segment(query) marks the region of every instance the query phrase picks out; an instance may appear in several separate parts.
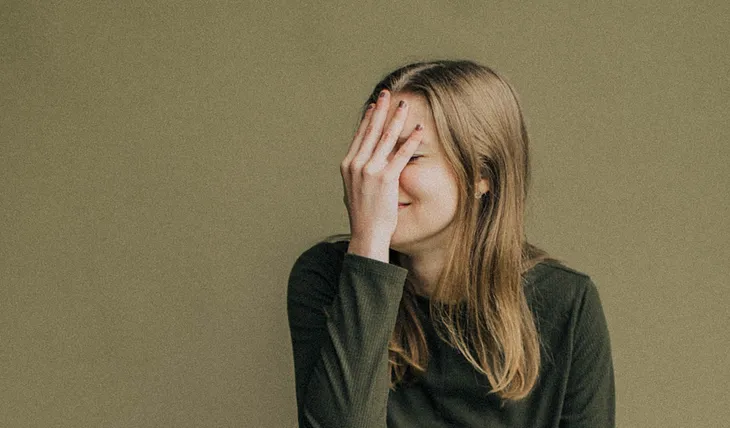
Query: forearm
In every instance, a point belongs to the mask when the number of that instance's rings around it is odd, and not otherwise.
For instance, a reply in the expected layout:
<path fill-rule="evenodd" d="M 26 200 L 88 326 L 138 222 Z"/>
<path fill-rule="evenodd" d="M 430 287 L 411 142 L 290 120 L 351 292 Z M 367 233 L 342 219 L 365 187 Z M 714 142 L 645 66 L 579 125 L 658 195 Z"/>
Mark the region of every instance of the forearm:
<path fill-rule="evenodd" d="M 336 427 L 340 428 L 369 427 L 385 427 L 389 386 L 388 357 L 388 342 L 392 333 L 402 293 L 406 270 L 392 265 L 387 265 L 377 260 L 349 253 L 345 255 L 336 294 L 330 304 L 324 308 L 326 313 L 326 323 L 321 340 L 316 343 L 298 343 L 293 333 L 295 359 L 312 351 L 311 346 L 319 346 L 318 354 L 305 363 L 295 364 L 297 378 L 306 379 L 306 383 L 301 384 L 298 393 L 298 402 L 301 427 Z"/>

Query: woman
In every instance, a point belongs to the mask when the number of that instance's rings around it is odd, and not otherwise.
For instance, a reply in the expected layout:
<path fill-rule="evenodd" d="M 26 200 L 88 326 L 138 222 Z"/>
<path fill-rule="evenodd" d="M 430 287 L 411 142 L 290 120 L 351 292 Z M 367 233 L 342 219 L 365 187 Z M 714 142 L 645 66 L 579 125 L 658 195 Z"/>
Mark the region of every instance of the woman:
<path fill-rule="evenodd" d="M 288 309 L 294 356 L 300 427 L 614 427 L 614 382 L 608 330 L 596 289 L 590 278 L 559 263 L 525 240 L 524 210 L 529 178 L 528 139 L 519 103 L 510 85 L 491 69 L 469 61 L 438 61 L 410 64 L 391 73 L 377 85 L 365 105 L 360 125 L 341 166 L 351 232 L 348 240 L 319 243 L 299 256 L 289 278 Z"/>

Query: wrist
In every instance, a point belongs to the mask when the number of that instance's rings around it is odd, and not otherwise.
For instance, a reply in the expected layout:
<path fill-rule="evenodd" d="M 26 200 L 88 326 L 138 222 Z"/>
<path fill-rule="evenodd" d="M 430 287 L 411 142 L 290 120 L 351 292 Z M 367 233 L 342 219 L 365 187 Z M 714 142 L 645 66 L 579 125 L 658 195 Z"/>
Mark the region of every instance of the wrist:
<path fill-rule="evenodd" d="M 361 256 L 381 261 L 385 263 L 389 263 L 389 242 L 380 242 L 376 240 L 369 239 L 367 240 L 353 237 L 350 241 L 347 252 Z"/>

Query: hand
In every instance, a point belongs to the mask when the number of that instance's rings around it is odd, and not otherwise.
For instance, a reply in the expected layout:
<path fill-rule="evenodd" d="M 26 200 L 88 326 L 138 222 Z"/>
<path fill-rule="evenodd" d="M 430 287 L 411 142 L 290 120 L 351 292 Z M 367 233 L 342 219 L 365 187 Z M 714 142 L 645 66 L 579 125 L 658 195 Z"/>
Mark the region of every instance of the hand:
<path fill-rule="evenodd" d="M 388 262 L 388 251 L 391 239 L 396 227 L 398 214 L 399 176 L 420 143 L 423 133 L 422 125 L 418 125 L 406 141 L 390 159 L 390 155 L 403 128 L 408 110 L 406 102 L 401 102 L 384 132 L 384 125 L 391 101 L 391 94 L 385 89 L 380 95 L 375 105 L 371 105 L 361 122 L 347 154 L 341 164 L 341 171 L 345 195 L 344 199 L 348 212 L 352 237 L 348 252 Z"/>

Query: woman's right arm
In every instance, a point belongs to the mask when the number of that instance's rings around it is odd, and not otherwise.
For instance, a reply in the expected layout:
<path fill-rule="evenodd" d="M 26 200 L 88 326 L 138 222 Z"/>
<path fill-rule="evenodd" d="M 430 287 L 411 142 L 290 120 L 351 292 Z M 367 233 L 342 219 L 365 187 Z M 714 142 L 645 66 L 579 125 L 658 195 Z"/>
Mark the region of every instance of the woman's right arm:
<path fill-rule="evenodd" d="M 397 266 L 337 250 L 333 244 L 320 243 L 302 254 L 294 265 L 289 279 L 288 296 L 288 312 L 294 359 L 298 415 L 300 428 L 349 427 L 385 427 L 389 387 L 388 344 L 395 322 L 407 271 Z"/>
<path fill-rule="evenodd" d="M 321 243 L 306 252 L 297 260 L 290 275 L 288 293 L 288 313 L 294 354 L 298 413 L 301 428 L 326 428 L 385 427 L 389 387 L 388 342 L 394 328 L 407 270 L 388 263 L 390 240 L 395 230 L 398 216 L 399 176 L 422 139 L 422 127 L 418 125 L 406 141 L 391 158 L 391 153 L 404 126 L 408 107 L 403 101 L 395 110 L 387 129 L 383 132 L 390 105 L 390 93 L 383 91 L 375 104 L 368 109 L 341 165 L 343 184 L 350 223 L 351 237 L 347 251 L 336 252 L 330 244 Z"/>

